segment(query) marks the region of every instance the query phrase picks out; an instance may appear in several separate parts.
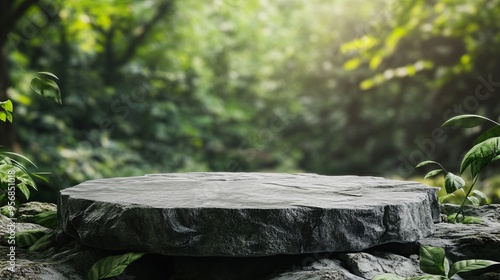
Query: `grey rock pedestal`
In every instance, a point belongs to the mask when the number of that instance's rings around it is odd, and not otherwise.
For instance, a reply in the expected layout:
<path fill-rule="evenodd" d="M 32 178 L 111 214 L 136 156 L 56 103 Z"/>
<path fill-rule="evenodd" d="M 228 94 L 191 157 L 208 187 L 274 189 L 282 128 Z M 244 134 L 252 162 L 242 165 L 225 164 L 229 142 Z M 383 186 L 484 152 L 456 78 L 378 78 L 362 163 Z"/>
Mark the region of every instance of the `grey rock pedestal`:
<path fill-rule="evenodd" d="M 281 254 L 296 254 L 320 252 L 355 252 L 389 242 L 414 242 L 433 233 L 433 222 L 439 222 L 439 208 L 436 195 L 437 189 L 413 182 L 397 181 L 371 177 L 345 176 L 324 176 L 313 174 L 247 173 L 185 173 L 181 174 L 161 174 L 136 177 L 92 180 L 62 191 L 58 205 L 59 220 L 63 230 L 86 245 L 103 249 L 146 252 L 174 256 L 261 256 Z"/>

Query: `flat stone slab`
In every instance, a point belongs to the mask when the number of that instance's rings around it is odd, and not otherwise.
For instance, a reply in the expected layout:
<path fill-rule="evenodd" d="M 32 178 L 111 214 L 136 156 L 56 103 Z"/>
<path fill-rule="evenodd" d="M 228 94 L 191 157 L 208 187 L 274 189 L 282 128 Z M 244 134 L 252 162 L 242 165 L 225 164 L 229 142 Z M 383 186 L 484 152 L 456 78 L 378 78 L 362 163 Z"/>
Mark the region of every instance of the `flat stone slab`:
<path fill-rule="evenodd" d="M 58 205 L 59 220 L 63 230 L 86 245 L 103 249 L 133 251 L 179 256 L 260 256 L 282 254 L 296 254 L 322 252 L 353 252 L 390 242 L 413 242 L 431 234 L 434 227 L 433 222 L 439 222 L 439 207 L 436 194 L 438 189 L 413 182 L 389 180 L 375 177 L 341 176 L 324 176 L 313 174 L 249 173 L 179 173 L 175 174 L 159 174 L 134 177 L 93 180 L 62 190 Z"/>

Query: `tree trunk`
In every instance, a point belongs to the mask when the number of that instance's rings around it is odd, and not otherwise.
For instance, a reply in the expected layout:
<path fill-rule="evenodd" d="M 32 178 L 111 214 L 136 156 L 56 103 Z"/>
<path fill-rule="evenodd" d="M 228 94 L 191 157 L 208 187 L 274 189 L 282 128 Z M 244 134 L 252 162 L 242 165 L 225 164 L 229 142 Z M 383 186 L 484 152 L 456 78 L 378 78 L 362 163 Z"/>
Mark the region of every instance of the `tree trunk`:
<path fill-rule="evenodd" d="M 25 13 L 28 9 L 39 2 L 41 0 L 27 0 L 17 1 L 11 0 L 9 1 L 0 1 L 0 101 L 6 101 L 8 98 L 7 90 L 9 86 L 10 81 L 8 69 L 8 60 L 7 51 L 9 40 L 8 35 L 14 28 L 16 23 Z M 0 145 L 4 146 L 9 149 L 15 152 L 20 152 L 20 146 L 17 144 L 15 131 L 13 125 L 10 123 L 0 121 Z"/>
<path fill-rule="evenodd" d="M 8 66 L 7 55 L 7 48 L 6 43 L 0 44 L 0 101 L 6 101 L 8 98 L 7 90 L 9 86 Z M 11 150 L 14 150 L 15 144 L 15 133 L 13 127 L 11 123 L 5 122 L 0 121 L 0 145 L 6 147 Z"/>

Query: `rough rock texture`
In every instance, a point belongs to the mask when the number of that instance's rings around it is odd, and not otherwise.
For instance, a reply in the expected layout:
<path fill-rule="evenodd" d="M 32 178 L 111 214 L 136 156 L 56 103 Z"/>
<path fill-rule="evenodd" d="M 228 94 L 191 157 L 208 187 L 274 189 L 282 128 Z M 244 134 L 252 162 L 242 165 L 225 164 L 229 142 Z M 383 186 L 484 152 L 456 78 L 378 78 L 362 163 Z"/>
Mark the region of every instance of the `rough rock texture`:
<path fill-rule="evenodd" d="M 470 207 L 466 208 L 466 215 L 482 218 L 483 223 L 479 224 L 444 223 L 436 224 L 436 232 L 432 235 L 422 240 L 421 244 L 444 248 L 449 258 L 452 262 L 465 259 L 487 259 L 496 261 L 500 261 L 500 205 L 488 205 L 477 207 Z M 442 213 L 450 214 L 457 211 L 458 206 L 447 204 L 442 207 Z"/>
<path fill-rule="evenodd" d="M 262 257 L 192 257 L 149 254 L 127 267 L 124 273 L 115 279 L 120 280 L 180 279 L 187 280 L 253 280 L 257 279 L 276 280 L 298 280 L 315 279 L 320 280 L 339 279 L 352 280 L 371 279 L 373 275 L 387 272 L 402 275 L 419 274 L 415 254 L 418 254 L 419 243 L 387 243 L 361 252 L 339 253 L 330 253 L 326 252 L 310 254 L 290 255 L 278 255 Z M 85 279 L 91 265 L 103 257 L 120 253 L 115 251 L 106 251 L 86 247 L 58 229 L 56 234 L 54 247 L 44 252 L 29 252 L 25 249 L 16 248 L 17 270 L 14 274 L 7 270 L 8 264 L 6 257 L 0 257 L 0 279 L 35 280 L 69 279 L 76 280 Z M 498 229 L 500 229 L 500 204 L 471 208 L 470 214 L 480 217 L 486 222 L 482 225 L 438 224 L 436 234 L 423 239 L 420 243 L 445 247 L 447 253 L 452 262 L 460 259 L 481 258 L 498 260 L 500 246 Z M 453 279 L 479 280 L 500 280 L 500 267 L 496 266 L 487 271 L 465 274 Z M 12 220 L 0 214 L 0 235 L 4 234 Z M 27 223 L 16 223 L 18 230 L 38 228 L 40 226 Z M 8 248 L 0 245 L 0 256 L 7 256 Z M 455 207 L 446 204 L 441 211 Z M 484 243 L 477 243 L 480 239 Z"/>
<path fill-rule="evenodd" d="M 327 258 L 322 258 L 324 259 L 319 259 L 311 263 L 309 266 L 303 267 L 299 270 L 292 271 L 283 273 L 275 277 L 271 278 L 271 280 L 306 280 L 310 279 L 317 280 L 361 280 L 366 279 L 353 274 L 348 270 L 342 266 L 340 261 Z"/>
<path fill-rule="evenodd" d="M 287 272 L 280 275 L 271 280 L 291 280 L 314 279 L 347 279 L 351 280 L 366 279 L 372 279 L 374 276 L 385 273 L 394 273 L 403 276 L 416 276 L 424 273 L 420 270 L 416 255 L 412 255 L 411 257 L 407 257 L 387 252 L 380 252 L 374 251 L 372 252 L 344 253 L 331 255 L 330 258 L 319 259 L 308 266 L 297 271 Z"/>
<path fill-rule="evenodd" d="M 433 232 L 433 221 L 439 221 L 439 210 L 436 194 L 437 189 L 411 182 L 388 180 L 382 178 L 350 176 L 322 176 L 313 174 L 233 173 L 186 173 L 182 174 L 165 174 L 89 181 L 62 191 L 58 206 L 59 219 L 63 230 L 86 245 L 103 249 L 133 251 L 179 256 L 260 256 L 280 254 L 296 254 L 320 252 L 346 252 L 359 251 L 387 242 L 411 242 L 419 240 Z"/>
<path fill-rule="evenodd" d="M 357 253 L 347 253 L 339 255 L 339 259 L 343 261 L 346 265 L 355 275 L 370 279 L 377 275 L 385 273 L 393 273 L 403 277 L 415 276 L 423 274 L 419 267 L 418 255 L 413 255 L 409 258 L 400 255 L 387 252 L 373 252 L 369 253 L 363 252 Z"/>
<path fill-rule="evenodd" d="M 16 212 L 15 220 L 0 214 L 0 236 L 4 237 L 0 239 L 0 279 L 11 280 L 81 280 L 86 279 L 87 271 L 93 263 L 107 254 L 99 250 L 90 250 L 81 245 L 77 241 L 58 230 L 54 242 L 54 247 L 50 247 L 44 251 L 40 252 L 29 252 L 28 249 L 15 246 L 15 272 L 10 271 L 10 257 L 12 244 L 8 244 L 4 235 L 10 232 L 12 223 L 15 225 L 15 232 L 20 232 L 28 230 L 42 230 L 49 233 L 54 231 L 34 223 L 22 222 L 24 220 L 31 221 L 33 216 L 43 212 L 56 210 L 56 205 L 51 203 L 33 202 L 28 202 L 21 205 Z"/>
<path fill-rule="evenodd" d="M 58 210 L 56 204 L 51 203 L 37 202 L 28 202 L 23 204 L 17 209 L 16 213 L 17 221 L 20 222 L 33 222 L 33 217 L 43 212 L 50 211 L 54 211 Z"/>
<path fill-rule="evenodd" d="M 444 248 L 447 256 L 451 263 L 461 260 L 474 259 L 485 259 L 500 262 L 500 204 L 495 204 L 476 207 L 470 207 L 466 208 L 466 215 L 477 217 L 482 219 L 484 223 L 478 224 L 444 223 L 436 224 L 436 232 L 432 235 L 420 241 L 420 244 Z M 500 279 L 500 265 L 496 265 L 486 270 L 462 275 L 463 279 L 478 280 Z M 459 206 L 447 204 L 441 206 L 441 211 L 446 214 L 455 213 Z"/>
<path fill-rule="evenodd" d="M 323 280 L 361 280 L 365 278 L 357 276 L 353 274 L 348 270 L 342 266 L 342 264 L 339 260 L 331 259 L 327 258 L 328 255 L 321 257 L 321 255 L 305 256 L 302 262 L 304 264 L 309 263 L 309 265 L 301 267 L 293 267 L 293 271 L 289 271 L 281 274 L 275 277 L 272 277 L 271 280 L 304 280 L 308 279 Z"/>

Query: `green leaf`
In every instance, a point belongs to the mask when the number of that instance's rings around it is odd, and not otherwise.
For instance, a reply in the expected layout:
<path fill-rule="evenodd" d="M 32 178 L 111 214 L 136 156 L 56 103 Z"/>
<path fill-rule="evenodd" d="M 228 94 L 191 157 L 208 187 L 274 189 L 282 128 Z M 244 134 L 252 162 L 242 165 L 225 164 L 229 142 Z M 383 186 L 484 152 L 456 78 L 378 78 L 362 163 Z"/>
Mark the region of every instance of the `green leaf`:
<path fill-rule="evenodd" d="M 54 233 L 50 232 L 52 233 L 47 233 L 35 242 L 34 244 L 29 247 L 28 251 L 31 252 L 42 251 L 48 248 L 53 246 L 54 242 L 53 238 L 54 234 Z"/>
<path fill-rule="evenodd" d="M 465 185 L 465 181 L 460 177 L 450 172 L 446 172 L 444 179 L 446 192 L 449 194 L 454 192 L 459 189 L 463 188 Z"/>
<path fill-rule="evenodd" d="M 38 214 L 33 217 L 35 223 L 48 228 L 54 229 L 58 227 L 57 211 L 53 210 L 52 211 L 48 211 L 44 212 Z"/>
<path fill-rule="evenodd" d="M 37 168 L 38 168 L 36 164 L 34 163 L 28 158 L 20 154 L 12 152 L 3 152 L 6 154 L 19 157 L 27 161 L 32 165 Z"/>
<path fill-rule="evenodd" d="M 444 265 L 445 273 L 443 274 L 448 275 L 450 268 L 449 262 L 447 258 L 445 256 L 444 261 Z"/>
<path fill-rule="evenodd" d="M 420 248 L 420 269 L 426 273 L 437 275 L 445 275 L 445 269 L 444 265 L 445 261 L 445 253 L 444 249 L 438 247 L 434 247 L 422 245 Z"/>
<path fill-rule="evenodd" d="M 471 216 L 465 216 L 463 220 L 462 219 L 461 223 L 466 224 L 479 224 L 483 223 L 483 220 L 477 217 Z"/>
<path fill-rule="evenodd" d="M 60 90 L 56 82 L 50 79 L 46 78 L 38 77 L 34 77 L 31 81 L 31 87 L 34 91 L 43 96 L 49 99 L 51 99 L 60 104 L 62 104 L 61 95 Z"/>
<path fill-rule="evenodd" d="M 122 274 L 126 267 L 131 263 L 137 260 L 142 257 L 145 253 L 128 253 L 121 255 L 110 256 L 97 261 L 90 269 L 88 275 L 88 280 L 95 280 L 112 277 Z"/>
<path fill-rule="evenodd" d="M 27 199 L 29 199 L 30 195 L 30 191 L 28 187 L 27 187 L 25 183 L 18 183 L 16 186 L 23 194 L 26 198 Z"/>
<path fill-rule="evenodd" d="M 454 223 L 455 223 L 456 219 L 457 213 L 455 213 L 448 215 L 447 219 L 449 221 L 447 222 Z"/>
<path fill-rule="evenodd" d="M 467 196 L 467 199 L 470 203 L 471 204 L 474 206 L 479 206 L 480 204 L 480 202 L 478 198 L 473 196 L 469 196 L 468 198 Z"/>
<path fill-rule="evenodd" d="M 483 163 L 480 159 L 479 161 L 475 161 L 471 163 L 470 168 L 470 170 L 473 180 L 475 180 L 481 171 L 483 167 Z"/>
<path fill-rule="evenodd" d="M 0 111 L 0 120 L 5 122 L 6 120 L 6 116 L 7 118 L 6 112 L 2 111 Z"/>
<path fill-rule="evenodd" d="M 50 72 L 38 72 L 38 74 L 46 75 L 56 79 L 57 80 L 59 80 L 59 78 L 54 74 Z"/>
<path fill-rule="evenodd" d="M 464 224 L 479 224 L 483 223 L 483 220 L 477 217 L 471 216 L 465 216 L 460 222 Z M 454 213 L 448 216 L 448 221 L 452 223 L 456 222 L 455 218 L 457 214 L 458 213 Z"/>
<path fill-rule="evenodd" d="M 428 160 L 426 161 L 421 162 L 414 168 L 418 168 L 424 166 L 428 164 L 436 164 L 440 165 L 439 163 L 434 161 Z"/>
<path fill-rule="evenodd" d="M 425 179 L 436 175 L 443 171 L 443 169 L 435 169 L 437 170 L 433 170 L 427 173 L 424 178 Z"/>
<path fill-rule="evenodd" d="M 17 232 L 15 236 L 16 243 L 16 247 L 17 246 L 21 248 L 26 248 L 31 246 L 37 242 L 40 238 L 44 236 L 47 232 L 46 230 L 38 229 L 36 230 L 29 230 L 21 232 Z"/>
<path fill-rule="evenodd" d="M 3 106 L 4 109 L 9 112 L 13 112 L 13 104 L 11 100 L 7 100 Z"/>
<path fill-rule="evenodd" d="M 480 202 L 481 203 L 485 203 L 485 205 L 488 201 L 488 198 L 486 194 L 478 190 L 473 190 L 472 193 L 473 196 L 477 198 Z"/>
<path fill-rule="evenodd" d="M 449 193 L 451 194 L 447 194 L 438 198 L 439 203 L 443 203 L 446 199 L 457 196 L 453 193 Z"/>
<path fill-rule="evenodd" d="M 19 181 L 20 179 L 20 181 L 28 186 L 30 186 L 34 189 L 37 190 L 37 188 L 35 183 L 28 173 L 23 172 L 19 171 L 20 172 L 16 172 L 16 176 Z"/>
<path fill-rule="evenodd" d="M 465 260 L 456 262 L 452 265 L 448 276 L 450 277 L 458 273 L 472 271 L 485 268 L 490 266 L 493 265 L 500 264 L 499 262 L 492 261 L 488 260 L 472 259 L 474 260 Z"/>
<path fill-rule="evenodd" d="M 469 150 L 464 157 L 460 169 L 460 173 L 463 173 L 467 167 L 474 163 L 473 168 L 471 168 L 472 178 L 476 177 L 481 170 L 490 163 L 498 156 L 500 155 L 500 137 L 495 137 L 486 140 L 476 145 Z"/>
<path fill-rule="evenodd" d="M 395 274 L 387 273 L 386 273 L 384 274 L 377 275 L 372 278 L 372 280 L 404 280 L 407 278 L 399 276 Z"/>
<path fill-rule="evenodd" d="M 495 137 L 500 137 L 500 126 L 493 126 L 495 127 L 491 128 L 479 136 L 475 141 L 473 145 L 476 145 L 488 139 Z"/>
<path fill-rule="evenodd" d="M 31 173 L 31 175 L 44 181 L 48 183 L 49 181 L 47 177 L 43 176 L 44 175 L 49 174 L 51 173 L 43 172 L 38 172 L 34 173 Z"/>
<path fill-rule="evenodd" d="M 9 218 L 13 218 L 15 215 L 16 209 L 12 206 L 5 205 L 5 206 L 0 207 L 0 214 L 1 214 Z"/>
<path fill-rule="evenodd" d="M 471 128 L 477 126 L 481 124 L 485 121 L 489 121 L 493 123 L 499 125 L 496 122 L 488 118 L 479 115 L 466 114 L 462 115 L 456 116 L 448 120 L 444 123 L 443 122 L 442 126 L 455 126 L 465 128 Z"/>

